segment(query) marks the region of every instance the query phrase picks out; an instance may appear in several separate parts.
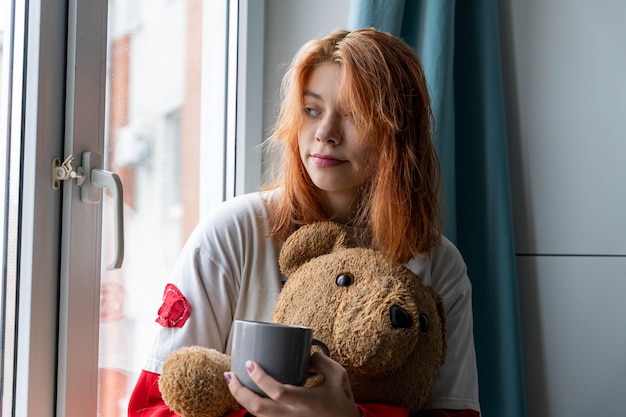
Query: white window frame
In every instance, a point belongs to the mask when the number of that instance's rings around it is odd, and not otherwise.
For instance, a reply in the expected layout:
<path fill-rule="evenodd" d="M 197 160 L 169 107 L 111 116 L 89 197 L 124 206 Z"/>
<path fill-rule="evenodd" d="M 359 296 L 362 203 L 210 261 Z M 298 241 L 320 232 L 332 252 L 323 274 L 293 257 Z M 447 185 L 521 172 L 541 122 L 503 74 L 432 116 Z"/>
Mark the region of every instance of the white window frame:
<path fill-rule="evenodd" d="M 263 109 L 264 105 L 263 92 L 264 78 L 263 74 L 264 62 L 264 44 L 265 2 L 256 0 L 239 0 L 238 14 L 239 18 L 237 27 L 238 35 L 238 42 L 230 45 L 237 45 L 236 111 L 235 134 L 228 137 L 235 143 L 235 164 L 234 195 L 252 192 L 258 190 L 262 179 L 262 159 L 261 144 L 264 138 L 263 125 Z"/>
<path fill-rule="evenodd" d="M 19 233 L 19 252 L 17 261 L 19 306 L 17 312 L 13 416 L 43 416 L 52 415 L 55 405 L 58 293 L 60 241 L 61 193 L 52 191 L 50 184 L 52 158 L 61 154 L 64 127 L 65 37 L 66 3 L 62 0 L 28 1 L 27 15 L 20 15 L 24 2 L 18 2 L 21 7 L 16 7 L 16 29 L 23 25 L 26 33 L 25 44 L 26 50 L 21 97 L 14 97 L 13 110 L 20 113 L 18 106 L 22 104 L 21 123 L 12 122 L 11 140 L 14 147 L 22 143 L 21 219 Z M 16 37 L 15 42 L 24 42 L 23 38 Z"/>

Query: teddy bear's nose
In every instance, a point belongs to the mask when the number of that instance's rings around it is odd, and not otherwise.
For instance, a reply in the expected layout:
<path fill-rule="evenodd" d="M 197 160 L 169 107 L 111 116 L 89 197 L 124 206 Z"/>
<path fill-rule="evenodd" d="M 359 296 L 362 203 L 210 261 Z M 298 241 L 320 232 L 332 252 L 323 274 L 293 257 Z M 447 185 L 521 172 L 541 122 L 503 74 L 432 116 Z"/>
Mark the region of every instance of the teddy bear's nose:
<path fill-rule="evenodd" d="M 413 322 L 409 314 L 403 309 L 397 305 L 393 304 L 390 309 L 390 313 L 391 323 L 393 328 L 410 328 Z"/>
<path fill-rule="evenodd" d="M 348 274 L 342 274 L 336 277 L 336 285 L 341 287 L 345 287 L 350 286 L 353 282 L 354 279 L 352 275 Z"/>

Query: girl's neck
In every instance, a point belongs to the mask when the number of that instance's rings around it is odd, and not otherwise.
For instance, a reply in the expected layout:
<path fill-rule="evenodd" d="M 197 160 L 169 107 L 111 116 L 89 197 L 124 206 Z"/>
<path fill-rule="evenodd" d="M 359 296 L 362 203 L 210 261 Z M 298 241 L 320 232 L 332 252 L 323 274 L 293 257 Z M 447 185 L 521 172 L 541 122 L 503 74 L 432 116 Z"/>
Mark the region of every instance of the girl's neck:
<path fill-rule="evenodd" d="M 358 206 L 357 202 L 358 196 L 357 194 L 338 193 L 326 192 L 326 210 L 329 216 L 334 221 L 346 225 L 351 224 L 356 214 Z"/>

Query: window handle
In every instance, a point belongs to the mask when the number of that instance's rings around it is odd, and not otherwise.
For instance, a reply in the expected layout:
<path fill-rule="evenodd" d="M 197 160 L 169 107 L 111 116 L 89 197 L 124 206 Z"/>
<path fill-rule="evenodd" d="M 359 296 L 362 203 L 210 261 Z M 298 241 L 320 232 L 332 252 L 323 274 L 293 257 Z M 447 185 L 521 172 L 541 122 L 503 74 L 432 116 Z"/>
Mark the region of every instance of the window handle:
<path fill-rule="evenodd" d="M 111 191 L 113 195 L 114 223 L 114 241 L 115 247 L 113 260 L 107 267 L 108 270 L 117 269 L 121 268 L 124 256 L 124 230 L 123 207 L 123 189 L 121 180 L 117 174 L 101 169 L 102 163 L 102 158 L 100 154 L 95 152 L 84 152 L 82 155 L 82 172 L 83 178 L 80 184 L 80 199 L 85 203 L 99 203 L 101 199 L 101 188 L 105 188 Z"/>

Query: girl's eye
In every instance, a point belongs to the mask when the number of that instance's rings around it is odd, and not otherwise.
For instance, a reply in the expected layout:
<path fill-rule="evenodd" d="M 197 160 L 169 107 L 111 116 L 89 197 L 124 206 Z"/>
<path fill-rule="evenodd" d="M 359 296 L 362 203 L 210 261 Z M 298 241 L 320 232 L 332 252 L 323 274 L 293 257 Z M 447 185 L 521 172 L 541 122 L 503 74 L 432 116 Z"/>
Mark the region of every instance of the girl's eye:
<path fill-rule="evenodd" d="M 309 107 L 305 107 L 304 110 L 305 113 L 310 116 L 318 116 L 322 113 L 317 110 L 313 108 Z"/>

